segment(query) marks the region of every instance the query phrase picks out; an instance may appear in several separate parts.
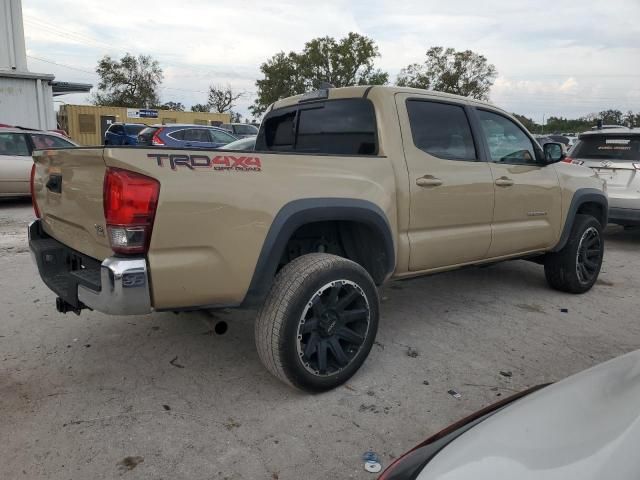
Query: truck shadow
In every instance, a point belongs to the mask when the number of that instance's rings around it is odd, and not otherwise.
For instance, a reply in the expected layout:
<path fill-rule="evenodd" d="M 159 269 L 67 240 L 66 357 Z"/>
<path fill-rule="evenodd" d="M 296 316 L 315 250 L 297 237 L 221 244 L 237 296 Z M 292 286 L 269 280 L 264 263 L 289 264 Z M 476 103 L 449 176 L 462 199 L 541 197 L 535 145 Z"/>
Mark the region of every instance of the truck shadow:
<path fill-rule="evenodd" d="M 31 197 L 7 197 L 5 198 L 0 198 L 0 209 L 22 208 L 31 204 Z"/>

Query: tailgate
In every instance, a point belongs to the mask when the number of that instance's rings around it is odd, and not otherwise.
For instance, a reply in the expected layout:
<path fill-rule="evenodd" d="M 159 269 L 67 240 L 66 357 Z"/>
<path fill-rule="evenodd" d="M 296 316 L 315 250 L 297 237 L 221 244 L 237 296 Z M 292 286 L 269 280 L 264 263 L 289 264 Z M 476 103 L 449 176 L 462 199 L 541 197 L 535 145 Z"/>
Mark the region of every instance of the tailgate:
<path fill-rule="evenodd" d="M 105 167 L 102 148 L 74 148 L 36 151 L 33 156 L 36 167 L 34 179 L 34 194 L 42 221 L 42 228 L 50 236 L 71 248 L 88 256 L 101 260 L 113 254 L 107 238 L 103 208 L 103 186 Z"/>

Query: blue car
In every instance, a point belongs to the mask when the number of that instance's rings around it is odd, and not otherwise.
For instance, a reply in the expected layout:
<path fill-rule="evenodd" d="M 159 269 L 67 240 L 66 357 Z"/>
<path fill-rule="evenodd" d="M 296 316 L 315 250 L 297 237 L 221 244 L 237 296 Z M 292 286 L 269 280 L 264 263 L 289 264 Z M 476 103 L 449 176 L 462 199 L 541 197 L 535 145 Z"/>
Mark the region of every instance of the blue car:
<path fill-rule="evenodd" d="M 147 126 L 143 124 L 112 123 L 105 133 L 104 141 L 104 145 L 137 145 L 138 134 Z"/>
<path fill-rule="evenodd" d="M 169 125 L 156 125 L 150 126 L 141 131 L 138 137 L 138 145 L 147 146 L 174 147 L 199 148 L 218 148 L 238 139 L 221 128 L 197 125 L 185 124 L 171 124 Z"/>

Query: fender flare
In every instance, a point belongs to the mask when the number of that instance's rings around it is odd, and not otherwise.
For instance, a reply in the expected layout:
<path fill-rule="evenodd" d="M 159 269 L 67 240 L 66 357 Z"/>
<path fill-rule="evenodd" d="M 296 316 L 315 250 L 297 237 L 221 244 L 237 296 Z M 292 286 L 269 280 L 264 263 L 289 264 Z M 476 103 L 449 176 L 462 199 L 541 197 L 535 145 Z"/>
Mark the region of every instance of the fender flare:
<path fill-rule="evenodd" d="M 253 275 L 249 288 L 242 303 L 242 307 L 252 307 L 260 305 L 268 294 L 287 243 L 297 229 L 306 224 L 324 221 L 355 221 L 365 224 L 379 232 L 383 241 L 387 261 L 386 270 L 388 276 L 395 268 L 395 250 L 390 226 L 385 214 L 376 204 L 365 200 L 346 198 L 310 198 L 292 201 L 284 205 L 276 215 L 265 238 Z"/>
<path fill-rule="evenodd" d="M 583 188 L 576 191 L 573 196 L 571 202 L 560 239 L 556 246 L 551 251 L 556 252 L 562 249 L 566 245 L 574 223 L 579 207 L 586 203 L 597 203 L 602 207 L 603 217 L 598 219 L 601 223 L 603 228 L 607 226 L 608 212 L 608 199 L 605 193 L 600 190 L 592 188 Z"/>

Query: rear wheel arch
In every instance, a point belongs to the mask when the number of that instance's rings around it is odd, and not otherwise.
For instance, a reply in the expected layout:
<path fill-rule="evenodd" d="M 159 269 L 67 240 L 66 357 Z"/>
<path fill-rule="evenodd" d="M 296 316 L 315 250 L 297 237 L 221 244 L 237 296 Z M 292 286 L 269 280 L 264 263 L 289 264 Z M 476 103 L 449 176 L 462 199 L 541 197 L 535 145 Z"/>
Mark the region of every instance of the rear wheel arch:
<path fill-rule="evenodd" d="M 597 219 L 603 229 L 606 227 L 608 219 L 608 200 L 605 193 L 599 190 L 591 188 L 584 188 L 576 191 L 573 195 L 559 242 L 552 250 L 554 252 L 561 250 L 567 243 L 577 215 L 583 214 L 592 216 Z"/>
<path fill-rule="evenodd" d="M 345 198 L 312 198 L 293 201 L 285 205 L 275 217 L 264 241 L 249 288 L 243 302 L 243 306 L 256 306 L 261 304 L 265 298 L 292 240 L 301 232 L 318 229 L 335 231 L 344 250 L 340 255 L 355 261 L 366 269 L 377 284 L 381 284 L 395 268 L 395 249 L 390 225 L 383 211 L 374 203 L 364 200 Z M 359 247 L 365 244 L 365 250 Z"/>

